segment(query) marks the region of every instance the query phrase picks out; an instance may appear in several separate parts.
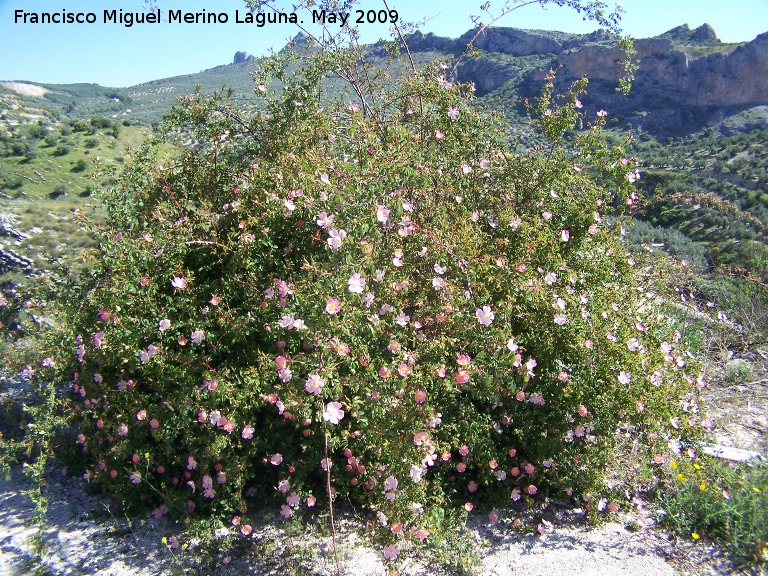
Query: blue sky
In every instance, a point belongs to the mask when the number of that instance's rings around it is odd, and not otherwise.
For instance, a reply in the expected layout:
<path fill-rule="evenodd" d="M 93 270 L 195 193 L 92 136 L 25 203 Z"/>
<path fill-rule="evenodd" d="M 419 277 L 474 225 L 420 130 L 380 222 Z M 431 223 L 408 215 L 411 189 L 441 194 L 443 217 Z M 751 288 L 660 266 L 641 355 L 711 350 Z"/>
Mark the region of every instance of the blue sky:
<path fill-rule="evenodd" d="M 261 28 L 254 25 L 235 23 L 235 10 L 245 13 L 244 0 L 156 0 L 165 15 L 170 10 L 227 12 L 229 24 L 173 24 L 135 25 L 129 28 L 119 25 L 101 23 L 104 9 L 121 8 L 125 11 L 140 12 L 145 10 L 144 0 L 0 0 L 0 80 L 25 80 L 46 83 L 83 82 L 122 87 L 167 77 L 192 73 L 231 62 L 235 51 L 242 50 L 261 56 L 271 48 L 279 49 L 298 31 L 291 25 L 268 25 Z M 654 36 L 685 22 L 694 28 L 705 22 L 711 24 L 724 42 L 747 41 L 768 30 L 768 0 L 623 0 L 626 13 L 623 19 L 624 30 L 635 38 Z M 480 0 L 388 0 L 390 7 L 399 10 L 401 18 L 408 21 L 430 19 L 421 29 L 456 38 L 471 27 L 470 14 L 479 14 Z M 568 9 L 531 5 L 512 12 L 496 25 L 503 26 L 559 30 L 580 33 L 592 31 L 597 27 Z M 14 12 L 19 9 L 31 12 L 94 12 L 98 17 L 98 24 L 14 24 Z M 360 28 L 364 41 L 373 41 L 387 35 L 387 27 L 364 24 Z M 360 0 L 360 8 L 380 10 L 384 4 L 380 0 Z M 292 2 L 281 2 L 289 12 Z M 502 2 L 491 0 L 492 7 Z"/>

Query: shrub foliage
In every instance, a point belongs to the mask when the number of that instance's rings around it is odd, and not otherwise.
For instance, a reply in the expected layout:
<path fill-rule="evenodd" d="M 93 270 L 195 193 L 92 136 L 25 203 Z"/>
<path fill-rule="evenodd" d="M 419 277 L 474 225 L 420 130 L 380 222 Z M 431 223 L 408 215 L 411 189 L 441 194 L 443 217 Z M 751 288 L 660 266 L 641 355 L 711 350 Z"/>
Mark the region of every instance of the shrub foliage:
<path fill-rule="evenodd" d="M 391 559 L 408 541 L 419 543 L 479 503 L 495 508 L 550 493 L 582 498 L 593 506 L 622 482 L 608 474 L 620 448 L 635 443 L 640 462 L 662 462 L 670 439 L 684 445 L 698 426 L 695 368 L 644 286 L 639 267 L 620 245 L 621 212 L 633 199 L 634 161 L 601 142 L 605 112 L 586 118 L 577 96 L 587 85 L 581 80 L 565 96 L 553 97 L 551 80 L 531 112 L 549 144 L 521 155 L 505 138 L 504 127 L 472 106 L 472 86 L 453 82 L 439 63 L 378 88 L 367 82 L 356 83 L 357 97 L 333 97 L 323 80 L 342 64 L 355 65 L 346 52 L 313 53 L 310 45 L 288 65 L 265 64 L 257 83 L 265 108 L 249 115 L 236 110 L 225 93 L 184 97 L 167 117 L 163 134 L 140 149 L 107 199 L 108 222 L 90 227 L 99 241 L 90 275 L 83 274 L 64 302 L 68 317 L 55 368 L 74 381 L 71 407 L 80 426 L 78 440 L 87 462 L 86 477 L 128 506 L 147 506 L 181 515 L 242 513 L 254 500 L 276 497 L 285 518 L 326 499 L 329 466 L 331 490 L 377 513 L 380 534 L 397 540 L 385 550 Z M 573 139 L 565 136 L 584 123 L 587 128 Z"/>

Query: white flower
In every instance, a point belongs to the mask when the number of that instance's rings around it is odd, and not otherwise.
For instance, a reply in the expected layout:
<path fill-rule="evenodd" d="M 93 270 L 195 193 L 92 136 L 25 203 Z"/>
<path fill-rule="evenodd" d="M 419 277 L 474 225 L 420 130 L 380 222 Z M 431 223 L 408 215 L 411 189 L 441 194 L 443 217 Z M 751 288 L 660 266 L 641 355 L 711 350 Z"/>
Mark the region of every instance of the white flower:
<path fill-rule="evenodd" d="M 195 344 L 200 344 L 204 338 L 204 331 L 202 330 L 196 330 L 191 333 L 190 337 L 191 341 Z"/>
<path fill-rule="evenodd" d="M 172 287 L 178 289 L 183 289 L 187 287 L 187 285 L 186 280 L 182 277 L 174 277 L 174 278 L 171 282 Z"/>
<path fill-rule="evenodd" d="M 444 286 L 444 281 L 442 278 L 438 277 L 434 277 L 432 280 L 432 284 L 435 290 L 439 290 L 443 288 Z"/>
<path fill-rule="evenodd" d="M 348 288 L 350 292 L 358 294 L 362 294 L 363 291 L 366 284 L 366 280 L 360 276 L 360 274 L 356 272 L 349 278 L 348 283 Z"/>
<path fill-rule="evenodd" d="M 159 322 L 159 323 L 158 327 L 161 332 L 166 330 L 170 328 L 171 327 L 171 323 L 169 319 L 164 319 Z"/>
<path fill-rule="evenodd" d="M 630 384 L 631 380 L 631 375 L 623 371 L 621 371 L 619 375 L 618 380 L 621 384 L 627 385 Z"/>
<path fill-rule="evenodd" d="M 550 285 L 554 284 L 557 280 L 557 275 L 553 272 L 549 272 L 544 278 L 545 283 L 549 285 Z"/>
<path fill-rule="evenodd" d="M 489 306 L 485 306 L 481 309 L 477 309 L 476 314 L 479 324 L 485 326 L 489 326 L 495 318 L 494 314 Z"/>
<path fill-rule="evenodd" d="M 338 424 L 340 420 L 344 418 L 344 412 L 341 408 L 341 404 L 338 402 L 331 402 L 327 404 L 327 405 L 323 413 L 323 419 L 333 424 Z"/>
<path fill-rule="evenodd" d="M 425 471 L 419 466 L 413 465 L 410 470 L 410 475 L 414 483 L 419 483 Z"/>

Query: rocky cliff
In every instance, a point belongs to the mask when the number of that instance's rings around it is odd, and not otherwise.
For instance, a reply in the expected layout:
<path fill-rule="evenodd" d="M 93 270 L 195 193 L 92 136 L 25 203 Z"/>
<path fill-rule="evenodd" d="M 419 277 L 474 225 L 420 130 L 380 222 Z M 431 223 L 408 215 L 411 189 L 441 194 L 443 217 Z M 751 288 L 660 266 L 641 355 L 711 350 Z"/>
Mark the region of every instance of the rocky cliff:
<path fill-rule="evenodd" d="M 233 63 L 236 64 L 255 60 L 255 56 L 252 55 L 247 52 L 241 51 L 237 51 L 234 56 Z"/>
<path fill-rule="evenodd" d="M 668 131 L 714 122 L 736 111 L 768 104 L 768 33 L 762 34 L 752 41 L 735 47 L 721 44 L 712 26 L 705 24 L 695 29 L 682 25 L 654 38 L 635 40 L 635 46 L 640 61 L 633 92 L 628 96 L 619 95 L 613 90 L 622 73 L 620 66 L 622 55 L 614 38 L 604 31 L 584 35 L 506 28 L 489 28 L 478 36 L 474 44 L 482 52 L 478 57 L 464 59 L 458 72 L 459 80 L 475 82 L 479 95 L 485 95 L 514 79 L 519 86 L 518 97 L 536 97 L 548 70 L 559 68 L 558 81 L 562 87 L 574 79 L 586 76 L 590 79 L 589 93 L 584 99 L 585 104 L 607 109 L 629 121 L 639 120 L 649 129 Z M 448 52 L 456 55 L 461 53 L 477 31 L 471 30 L 455 40 L 417 32 L 408 40 L 412 50 Z M 532 67 L 530 56 L 551 56 L 542 59 Z M 524 64 L 514 58 L 527 58 Z"/>

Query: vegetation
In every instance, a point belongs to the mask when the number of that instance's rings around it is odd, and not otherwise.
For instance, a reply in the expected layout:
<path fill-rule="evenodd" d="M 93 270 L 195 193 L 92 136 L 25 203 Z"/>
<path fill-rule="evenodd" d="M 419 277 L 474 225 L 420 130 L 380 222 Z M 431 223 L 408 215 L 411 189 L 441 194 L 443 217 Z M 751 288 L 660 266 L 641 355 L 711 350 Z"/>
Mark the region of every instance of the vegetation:
<path fill-rule="evenodd" d="M 710 324 L 679 321 L 668 296 L 683 294 L 688 307 L 734 320 L 741 330 L 726 345 L 748 346 L 765 340 L 766 131 L 758 128 L 727 136 L 712 129 L 669 140 L 639 132 L 631 139 L 607 126 L 604 115 L 586 117 L 579 105 L 586 81 L 557 97 L 550 77 L 541 98 L 527 108 L 528 124 L 508 108 L 509 125 L 492 113 L 518 94 L 514 80 L 479 99 L 467 84 L 453 82 L 445 55 L 382 53 L 337 49 L 319 52 L 310 47 L 237 68 L 255 71 L 255 92 L 241 77 L 231 91 L 214 91 L 233 68 L 221 67 L 194 77 L 210 83 L 192 90 L 189 78 L 170 79 L 119 92 L 95 86 L 49 87 L 48 104 L 0 92 L 43 117 L 27 124 L 3 123 L 0 132 L 0 201 L 22 231 L 45 230 L 17 243 L 44 272 L 31 279 L 5 273 L 1 310 L 8 367 L 19 366 L 36 402 L 3 408 L 3 461 L 24 460 L 41 483 L 47 457 L 62 458 L 126 509 L 188 519 L 199 534 L 237 519 L 246 538 L 248 509 L 265 505 L 294 520 L 343 498 L 370 512 L 372 537 L 394 568 L 401 553 L 431 554 L 465 567 L 467 557 L 448 559 L 467 515 L 476 508 L 498 522 L 512 502 L 536 502 L 551 496 L 585 505 L 593 519 L 633 506 L 640 493 L 656 490 L 669 525 L 681 535 L 718 539 L 741 561 L 764 562 L 766 468 L 721 467 L 702 459 L 696 449 L 709 422 L 700 405 L 701 369 L 693 354 L 704 352 Z M 148 143 L 138 146 L 144 130 L 131 122 L 155 120 L 172 99 L 176 104 Z M 542 59 L 484 55 L 493 65 L 537 67 Z M 32 495 L 42 511 L 46 500 L 39 487 Z M 730 377 L 738 384 L 748 375 L 736 367 Z M 45 326 L 45 341 L 32 336 Z"/>

